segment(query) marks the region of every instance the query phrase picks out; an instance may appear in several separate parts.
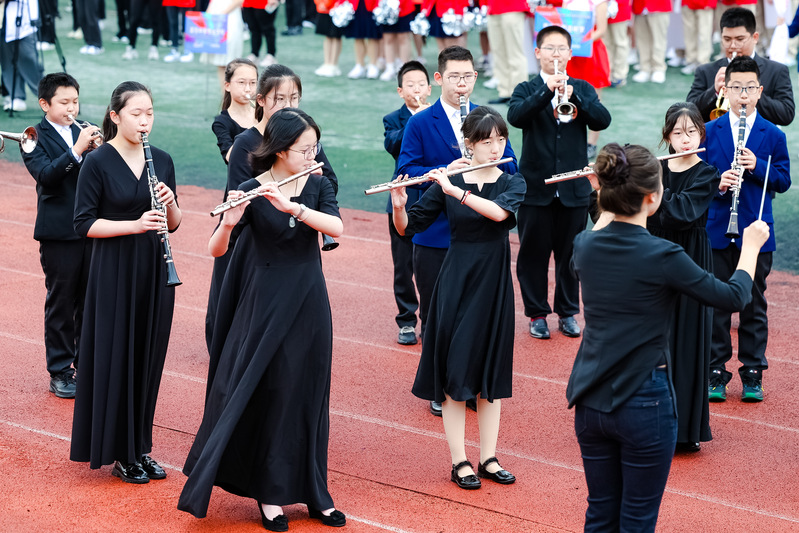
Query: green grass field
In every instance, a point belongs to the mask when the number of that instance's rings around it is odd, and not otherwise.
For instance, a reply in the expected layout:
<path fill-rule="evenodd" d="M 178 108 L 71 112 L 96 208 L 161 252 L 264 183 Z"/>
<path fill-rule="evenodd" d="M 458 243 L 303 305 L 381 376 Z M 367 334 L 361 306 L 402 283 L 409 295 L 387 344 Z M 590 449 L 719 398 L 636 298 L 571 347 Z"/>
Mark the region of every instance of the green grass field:
<path fill-rule="evenodd" d="M 140 60 L 129 62 L 120 60 L 125 45 L 112 43 L 111 38 L 116 31 L 115 12 L 109 11 L 104 33 L 105 55 L 83 56 L 77 52 L 83 42 L 65 38 L 71 27 L 71 14 L 64 12 L 67 3 L 61 0 L 62 17 L 57 26 L 69 72 L 81 82 L 81 119 L 100 123 L 113 88 L 122 81 L 132 79 L 150 85 L 155 98 L 156 122 L 151 139 L 153 144 L 168 151 L 176 163 L 179 183 L 222 189 L 226 178 L 226 168 L 219 154 L 211 127 L 221 100 L 215 67 L 198 63 L 179 64 L 150 61 L 146 58 L 150 35 L 139 36 Z M 372 80 L 350 80 L 346 78 L 318 78 L 312 72 L 321 63 L 323 38 L 306 29 L 301 37 L 277 37 L 278 60 L 294 69 L 303 79 L 303 99 L 300 106 L 316 119 L 322 129 L 322 143 L 340 179 L 339 203 L 344 207 L 376 211 L 385 210 L 386 195 L 364 196 L 363 190 L 371 185 L 390 180 L 394 160 L 384 151 L 382 117 L 402 103 L 396 92 L 396 84 Z M 669 69 L 666 84 L 630 84 L 620 89 L 606 89 L 601 98 L 614 117 L 610 128 L 601 134 L 600 145 L 611 141 L 642 144 L 656 151 L 664 114 L 670 104 L 685 99 L 693 78 L 681 75 L 677 69 Z M 776 199 L 774 204 L 779 251 L 775 256 L 775 269 L 799 272 L 799 188 L 794 188 Z M 17 133 L 40 120 L 42 115 L 30 94 L 27 100 L 30 109 L 11 118 L 2 113 L 0 130 Z M 799 163 L 799 124 L 799 119 L 786 129 L 793 166 Z M 345 39 L 340 64 L 345 74 L 354 63 L 352 42 Z M 479 78 L 472 101 L 484 103 L 497 94 L 484 88 Z M 61 70 L 56 52 L 44 52 L 45 72 Z M 437 53 L 435 42 L 427 43 L 425 56 L 433 74 Z M 511 142 L 518 152 L 521 142 L 521 131 L 512 129 Z M 16 161 L 21 160 L 15 146 L 10 146 L 3 157 Z M 470 49 L 477 55 L 479 48 L 476 35 L 470 35 Z M 285 27 L 282 11 L 278 18 L 278 31 Z M 507 109 L 501 105 L 498 110 L 505 115 Z M 169 51 L 165 48 L 160 48 L 162 57 Z M 438 98 L 438 91 L 434 88 L 433 99 Z"/>

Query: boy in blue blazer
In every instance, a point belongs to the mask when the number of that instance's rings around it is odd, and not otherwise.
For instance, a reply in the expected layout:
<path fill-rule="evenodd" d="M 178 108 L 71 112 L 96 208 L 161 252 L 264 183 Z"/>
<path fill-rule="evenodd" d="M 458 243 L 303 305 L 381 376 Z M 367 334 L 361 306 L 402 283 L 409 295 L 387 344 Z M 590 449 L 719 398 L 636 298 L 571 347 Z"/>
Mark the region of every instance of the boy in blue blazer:
<path fill-rule="evenodd" d="M 414 345 L 418 342 L 415 330 L 417 322 L 416 314 L 418 303 L 413 277 L 412 259 L 413 255 L 413 243 L 411 237 L 400 236 L 394 227 L 392 214 L 393 210 L 391 198 L 389 195 L 387 208 L 392 257 L 394 268 L 394 296 L 399 311 L 395 320 L 400 329 L 397 342 L 403 345 Z M 392 180 L 397 177 L 397 162 L 401 149 L 405 126 L 412 115 L 430 107 L 426 100 L 431 94 L 429 75 L 425 67 L 419 61 L 408 61 L 400 69 L 397 76 L 398 85 L 397 92 L 405 102 L 400 108 L 384 116 L 383 121 L 385 133 L 384 148 L 395 158 L 395 167 Z M 420 198 L 423 191 L 413 189 L 408 191 L 409 197 L 406 210 Z"/>
<path fill-rule="evenodd" d="M 741 106 L 746 106 L 744 147 L 740 150 L 738 161 L 743 168 L 738 211 L 738 228 L 745 228 L 758 218 L 769 155 L 771 161 L 762 219 L 770 225 L 770 237 L 760 250 L 752 292 L 752 301 L 740 313 L 738 359 L 741 364 L 739 371 L 743 387 L 741 400 L 749 402 L 763 401 L 762 373 L 768 366 L 765 353 L 768 335 L 767 302 L 765 298 L 766 280 L 772 265 L 772 254 L 776 248 L 770 195 L 787 191 L 791 183 L 789 167 L 790 163 L 785 134 L 757 112 L 756 107 L 762 91 L 759 68 L 754 60 L 746 56 L 739 56 L 731 61 L 726 70 L 725 85 L 730 104 L 730 112 L 707 125 L 704 158 L 721 172 L 719 190 L 709 207 L 707 227 L 713 251 L 714 274 L 720 279 L 727 281 L 734 271 L 740 252 L 741 240 L 724 237 L 729 223 L 732 193 L 730 187 L 738 183 L 738 174 L 730 169 L 736 152 L 736 144 L 739 133 Z M 710 367 L 709 401 L 726 401 L 726 387 L 733 375 L 724 367 L 732 356 L 731 333 L 731 313 L 718 310 L 714 311 Z"/>

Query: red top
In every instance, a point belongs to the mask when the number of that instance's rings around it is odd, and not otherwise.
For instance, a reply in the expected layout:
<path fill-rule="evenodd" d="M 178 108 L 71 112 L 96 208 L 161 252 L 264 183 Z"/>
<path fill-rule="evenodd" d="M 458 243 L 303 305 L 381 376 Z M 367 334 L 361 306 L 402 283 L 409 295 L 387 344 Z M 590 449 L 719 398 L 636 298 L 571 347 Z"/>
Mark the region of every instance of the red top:
<path fill-rule="evenodd" d="M 490 15 L 498 15 L 515 12 L 520 12 L 529 13 L 529 5 L 527 0 L 486 0 L 484 5 L 487 5 L 488 13 Z M 481 0 L 481 6 L 483 3 Z"/>
<path fill-rule="evenodd" d="M 672 11 L 671 0 L 633 0 L 632 5 L 632 10 L 635 15 L 641 15 L 645 8 L 648 13 L 667 13 Z"/>
<path fill-rule="evenodd" d="M 343 3 L 346 1 L 350 2 L 352 5 L 354 10 L 357 11 L 359 3 L 359 0 L 337 0 L 333 3 L 333 7 L 334 7 Z M 364 0 L 367 11 L 372 12 L 377 6 L 379 0 Z M 317 5 L 317 12 L 318 10 L 318 3 Z M 317 0 L 314 0 L 316 4 Z M 329 7 L 328 10 L 329 13 Z"/>
<path fill-rule="evenodd" d="M 753 5 L 757 3 L 757 0 L 721 0 L 723 5 L 734 6 Z"/>
<path fill-rule="evenodd" d="M 615 18 L 608 18 L 608 24 L 612 24 L 630 21 L 632 13 L 632 9 L 631 0 L 617 0 L 618 8 L 618 12 Z"/>
<path fill-rule="evenodd" d="M 314 0 L 317 12 L 321 14 L 329 14 L 330 9 L 335 6 L 337 0 Z"/>
<path fill-rule="evenodd" d="M 682 7 L 693 10 L 715 9 L 717 5 L 717 0 L 682 0 Z"/>
<path fill-rule="evenodd" d="M 462 15 L 465 8 L 469 7 L 469 0 L 423 0 L 421 9 L 427 16 L 431 16 L 433 13 L 433 9 L 435 6 L 435 15 L 440 17 L 451 8 L 456 15 Z"/>
<path fill-rule="evenodd" d="M 264 9 L 269 1 L 267 0 L 243 0 L 242 7 L 245 8 L 249 8 Z"/>

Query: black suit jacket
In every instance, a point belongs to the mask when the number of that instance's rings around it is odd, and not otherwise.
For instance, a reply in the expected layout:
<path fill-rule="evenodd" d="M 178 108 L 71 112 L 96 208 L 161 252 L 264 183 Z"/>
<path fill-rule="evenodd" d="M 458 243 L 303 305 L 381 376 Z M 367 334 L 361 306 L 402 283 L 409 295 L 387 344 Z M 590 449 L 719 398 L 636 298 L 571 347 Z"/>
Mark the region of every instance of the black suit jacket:
<path fill-rule="evenodd" d="M 74 231 L 73 224 L 76 186 L 81 164 L 77 162 L 65 141 L 45 118 L 35 127 L 38 137 L 37 147 L 30 153 L 22 153 L 23 160 L 28 170 L 37 183 L 37 215 L 34 230 L 34 239 L 39 240 L 76 240 L 82 238 Z M 80 134 L 80 130 L 74 123 L 71 128 L 74 143 Z"/>
<path fill-rule="evenodd" d="M 384 147 L 388 153 L 392 155 L 395 160 L 395 165 L 392 180 L 396 178 L 398 173 L 398 159 L 400 154 L 405 127 L 412 114 L 404 103 L 400 108 L 388 114 L 383 117 L 384 131 Z M 406 191 L 408 195 L 408 200 L 406 204 L 406 211 L 421 198 L 426 189 L 407 187 Z M 386 211 L 386 213 L 393 213 L 392 202 L 389 194 Z"/>
<path fill-rule="evenodd" d="M 518 166 L 527 183 L 527 191 L 523 205 L 542 206 L 550 205 L 556 193 L 565 207 L 585 207 L 589 205 L 592 188 L 588 180 L 572 180 L 555 184 L 545 185 L 544 180 L 555 174 L 583 168 L 587 165 L 587 129 L 599 131 L 607 128 L 611 122 L 610 112 L 600 103 L 594 88 L 585 81 L 570 78 L 568 83 L 574 87 L 570 101 L 577 106 L 577 117 L 565 125 L 555 119 L 551 102 L 554 95 L 538 74 L 532 80 L 518 84 L 511 97 L 507 117 L 510 124 L 523 130 L 523 146 Z"/>
<path fill-rule="evenodd" d="M 757 105 L 758 112 L 767 120 L 778 125 L 789 125 L 794 119 L 795 107 L 789 70 L 786 66 L 756 54 L 755 59 L 760 70 L 760 81 L 763 88 L 763 92 Z M 716 107 L 717 97 L 715 90 L 715 78 L 719 68 L 728 66 L 727 58 L 722 58 L 717 61 L 700 66 L 696 69 L 692 86 L 687 96 L 687 100 L 697 105 L 706 123 L 710 121 L 710 112 Z"/>

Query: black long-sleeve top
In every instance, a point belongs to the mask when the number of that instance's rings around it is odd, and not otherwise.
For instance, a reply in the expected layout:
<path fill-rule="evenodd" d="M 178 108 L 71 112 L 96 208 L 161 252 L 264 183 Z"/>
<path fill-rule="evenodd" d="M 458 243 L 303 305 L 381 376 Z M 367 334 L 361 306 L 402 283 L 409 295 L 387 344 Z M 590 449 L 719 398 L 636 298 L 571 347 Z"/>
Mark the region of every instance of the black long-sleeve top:
<path fill-rule="evenodd" d="M 569 407 L 579 404 L 604 412 L 612 412 L 632 396 L 656 367 L 664 363 L 670 364 L 668 337 L 675 302 L 679 293 L 684 293 L 706 305 L 732 311 L 741 310 L 751 299 L 752 280 L 746 272 L 738 269 L 726 284 L 696 265 L 680 246 L 651 235 L 645 228 L 627 223 L 613 222 L 599 231 L 584 231 L 575 238 L 572 267 L 581 284 L 586 325 L 567 388 Z"/>
<path fill-rule="evenodd" d="M 220 114 L 216 116 L 212 125 L 212 130 L 217 138 L 217 143 L 224 161 L 228 164 L 226 156 L 233 144 L 236 137 L 247 129 L 239 125 L 229 114 L 227 110 L 223 110 Z"/>

